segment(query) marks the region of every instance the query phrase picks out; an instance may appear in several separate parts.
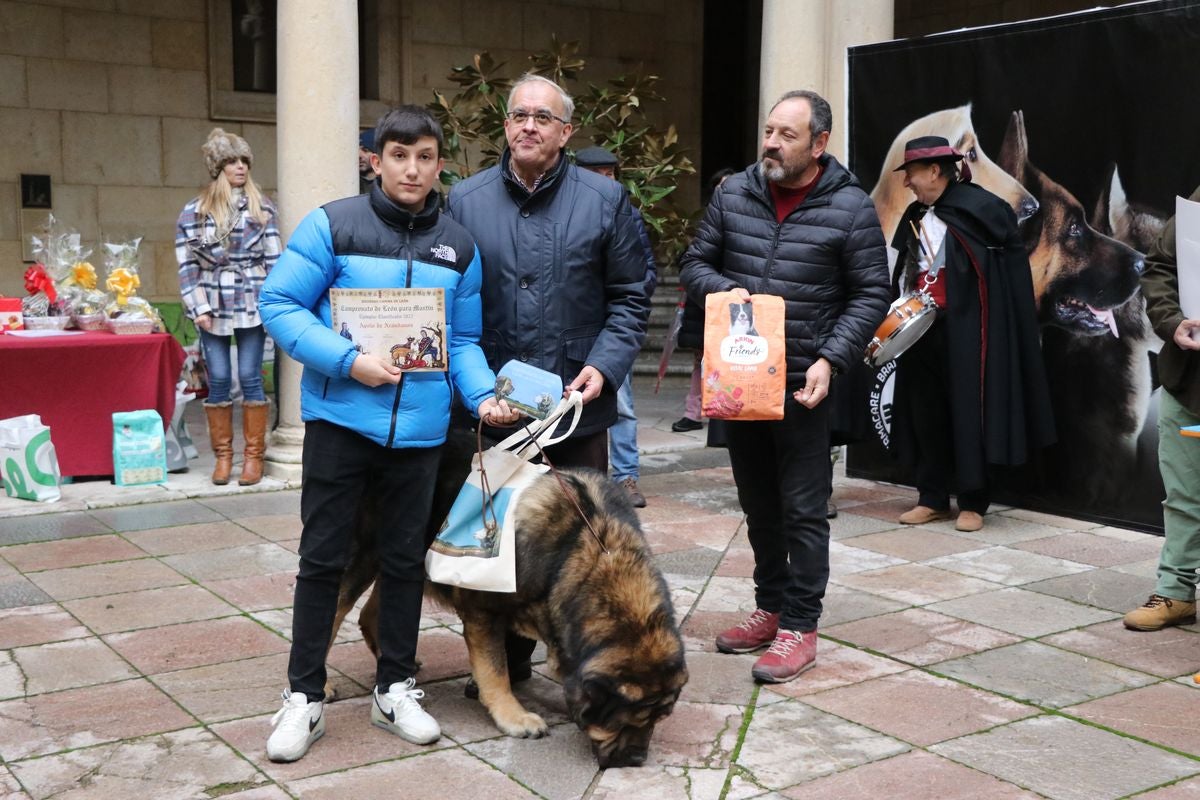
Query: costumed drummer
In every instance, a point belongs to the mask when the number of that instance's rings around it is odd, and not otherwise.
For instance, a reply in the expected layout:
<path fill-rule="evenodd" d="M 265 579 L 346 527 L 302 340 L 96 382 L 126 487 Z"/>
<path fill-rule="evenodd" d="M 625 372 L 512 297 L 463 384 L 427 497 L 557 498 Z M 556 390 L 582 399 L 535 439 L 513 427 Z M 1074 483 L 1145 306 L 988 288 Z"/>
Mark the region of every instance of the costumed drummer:
<path fill-rule="evenodd" d="M 988 470 L 991 465 L 1016 466 L 1054 440 L 1054 424 L 1041 355 L 1029 262 L 1013 211 L 1006 202 L 970 181 L 969 167 L 942 136 L 924 136 L 905 143 L 904 184 L 918 198 L 905 211 L 891 245 L 899 252 L 892 287 L 899 294 L 925 290 L 937 305 L 936 321 L 898 360 L 893 404 L 891 450 L 914 472 L 919 493 L 918 505 L 899 516 L 900 523 L 917 525 L 951 518 L 950 490 L 956 487 L 959 511 L 955 527 L 962 532 L 980 530 L 990 500 Z"/>

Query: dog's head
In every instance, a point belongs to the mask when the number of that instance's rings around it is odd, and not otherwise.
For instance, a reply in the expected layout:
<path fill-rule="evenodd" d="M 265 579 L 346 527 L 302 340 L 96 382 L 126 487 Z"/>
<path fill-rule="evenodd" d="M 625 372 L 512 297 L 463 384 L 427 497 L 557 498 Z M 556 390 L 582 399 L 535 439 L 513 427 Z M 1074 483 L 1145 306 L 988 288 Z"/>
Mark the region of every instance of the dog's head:
<path fill-rule="evenodd" d="M 964 162 L 971 170 L 973 182 L 1004 200 L 1012 207 L 1021 223 L 1037 211 L 1037 200 L 1012 175 L 1004 170 L 985 153 L 980 145 L 971 120 L 971 105 L 967 104 L 956 108 L 937 111 L 913 121 L 897 135 L 888 152 L 879 180 L 871 194 L 876 206 L 886 240 L 890 242 L 903 212 L 913 200 L 913 193 L 903 186 L 904 173 L 894 171 L 903 161 L 905 143 L 914 138 L 927 135 L 942 135 L 965 157 Z"/>
<path fill-rule="evenodd" d="M 1028 143 L 1022 112 L 1017 110 L 1012 114 L 999 157 L 1000 166 L 1022 182 L 1039 203 L 1039 211 L 1021 228 L 1030 264 L 1040 321 L 1082 335 L 1093 336 L 1117 332 L 1114 309 L 1129 300 L 1139 288 L 1139 277 L 1144 268 L 1142 254 L 1091 227 L 1081 203 L 1064 187 L 1051 179 L 1028 160 Z"/>
<path fill-rule="evenodd" d="M 614 551 L 602 556 L 595 570 L 610 572 L 607 578 L 589 582 L 589 588 L 601 587 L 602 596 L 589 599 L 606 607 L 602 613 L 591 614 L 580 628 L 580 637 L 592 642 L 583 660 L 564 677 L 564 691 L 569 715 L 590 739 L 595 757 L 600 768 L 643 765 L 656 724 L 670 714 L 688 678 L 683 647 L 664 582 L 642 554 Z"/>

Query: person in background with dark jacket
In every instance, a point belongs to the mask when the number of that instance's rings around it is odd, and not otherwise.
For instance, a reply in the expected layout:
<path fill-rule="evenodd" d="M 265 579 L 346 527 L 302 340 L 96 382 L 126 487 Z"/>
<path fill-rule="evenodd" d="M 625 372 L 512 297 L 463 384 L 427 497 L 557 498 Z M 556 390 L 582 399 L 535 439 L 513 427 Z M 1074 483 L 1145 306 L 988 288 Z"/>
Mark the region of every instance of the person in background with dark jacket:
<path fill-rule="evenodd" d="M 584 405 L 578 426 L 570 438 L 545 450 L 556 466 L 583 466 L 607 473 L 607 430 L 616 420 L 616 394 L 643 343 L 651 304 L 645 290 L 646 262 L 640 233 L 626 192 L 616 182 L 573 165 L 564 150 L 572 132 L 573 99 L 559 85 L 543 77 L 527 73 L 510 89 L 504 126 L 507 146 L 498 164 L 456 184 L 449 193 L 446 212 L 473 234 L 483 261 L 483 330 L 481 344 L 493 371 L 514 358 L 562 376 L 567 391 L 581 390 Z M 533 640 L 510 636 L 507 641 L 509 679 L 514 682 L 529 678 Z M 488 430 L 488 440 L 498 440 L 504 432 Z M 464 693 L 477 697 L 477 690 L 470 681 Z"/>
<path fill-rule="evenodd" d="M 895 293 L 924 289 L 938 305 L 937 320 L 896 362 L 891 448 L 914 473 L 919 495 L 917 505 L 899 516 L 899 523 L 917 525 L 950 518 L 950 488 L 955 483 L 959 509 L 955 529 L 968 532 L 981 530 L 989 499 L 989 465 L 1017 465 L 1054 440 L 1053 414 L 1042 360 L 1033 286 L 1027 254 L 1018 231 L 1016 217 L 1008 203 L 969 180 L 969 169 L 956 167 L 963 158 L 944 137 L 926 136 L 906 142 L 904 164 L 905 184 L 917 197 L 902 217 L 892 243 L 898 252 Z"/>
<path fill-rule="evenodd" d="M 263 290 L 261 310 L 268 330 L 289 356 L 304 365 L 300 407 L 305 424 L 299 575 L 296 580 L 288 690 L 266 747 L 271 761 L 297 761 L 325 731 L 323 708 L 326 656 L 333 629 L 341 576 L 348 559 L 360 503 L 365 496 L 384 498 L 372 532 L 379 549 L 379 654 L 371 715 L 372 723 L 413 743 L 426 744 L 440 738 L 439 724 L 418 705 L 423 692 L 415 687 L 415 656 L 424 581 L 425 537 L 442 443 L 446 436 L 453 393 L 484 419 L 506 425 L 518 417 L 494 397 L 495 376 L 479 347 L 481 264 L 474 242 L 461 226 L 439 214 L 440 196 L 433 189 L 441 170 L 442 128 L 424 108 L 404 105 L 383 116 L 376 129 L 373 163 L 381 178 L 369 193 L 332 202 L 310 213 L 301 221 Z M 344 289 L 440 289 L 443 294 L 450 371 L 404 372 L 390 360 L 358 351 L 353 341 L 332 328 L 331 288 Z"/>
<path fill-rule="evenodd" d="M 632 389 L 632 367 L 618 390 L 617 407 L 617 422 L 609 429 L 609 458 L 611 463 L 613 480 L 625 489 L 633 505 L 638 508 L 646 507 L 646 500 L 638 486 L 640 475 L 637 436 L 637 421 Z M 575 165 L 613 180 L 618 180 L 619 163 L 615 154 L 601 146 L 591 146 L 578 151 L 575 155 Z M 642 216 L 637 208 L 632 208 L 633 214 L 638 224 L 645 256 L 646 269 L 645 292 L 647 297 L 652 297 L 657 284 L 657 265 L 654 258 L 653 248 L 648 236 Z"/>
<path fill-rule="evenodd" d="M 372 128 L 361 132 L 359 138 L 358 160 L 359 170 L 359 194 L 370 193 L 372 187 L 375 183 L 377 175 L 372 164 L 372 157 L 374 153 L 374 142 L 375 132 Z"/>
<path fill-rule="evenodd" d="M 1164 535 L 1154 591 L 1144 605 L 1127 613 L 1123 619 L 1126 629 L 1151 632 L 1168 626 L 1190 624 L 1196 622 L 1196 589 L 1200 567 L 1200 441 L 1180 435 L 1181 428 L 1200 425 L 1200 338 L 1200 319 L 1186 317 L 1180 305 L 1175 217 L 1171 218 L 1146 257 L 1146 269 L 1141 278 L 1141 289 L 1146 301 L 1146 310 L 1155 331 L 1164 342 L 1157 361 L 1157 372 L 1163 388 L 1158 416 L 1159 464 L 1166 493 L 1163 509 Z M 1200 187 L 1189 198 L 1200 203 Z"/>
<path fill-rule="evenodd" d="M 853 175 L 825 151 L 833 121 L 829 104 L 814 92 L 797 90 L 786 93 L 772 108 L 764 130 L 761 161 L 727 179 L 710 201 L 696 236 L 683 258 L 681 278 L 690 298 L 700 304 L 710 292 L 733 291 L 746 303 L 754 292 L 784 298 L 788 398 L 781 421 L 729 421 L 726 426 L 730 460 L 755 559 L 756 608 L 746 621 L 717 635 L 716 646 L 722 652 L 745 653 L 771 645 L 752 667 L 752 677 L 761 682 L 787 682 L 816 663 L 817 629 L 829 572 L 829 525 L 826 514 L 830 494 L 828 389 L 835 375 L 859 358 L 887 310 L 889 290 L 884 240 L 874 206 Z"/>

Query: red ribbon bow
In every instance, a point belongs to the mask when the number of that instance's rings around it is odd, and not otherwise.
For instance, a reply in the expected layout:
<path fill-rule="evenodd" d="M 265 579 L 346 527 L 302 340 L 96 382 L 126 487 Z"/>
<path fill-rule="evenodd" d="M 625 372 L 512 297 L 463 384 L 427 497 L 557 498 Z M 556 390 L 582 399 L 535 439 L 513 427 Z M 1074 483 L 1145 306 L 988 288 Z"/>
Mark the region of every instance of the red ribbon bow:
<path fill-rule="evenodd" d="M 32 296 L 40 291 L 45 293 L 50 302 L 54 302 L 58 299 L 53 280 L 48 275 L 43 264 L 35 263 L 24 272 L 24 283 L 26 291 Z"/>

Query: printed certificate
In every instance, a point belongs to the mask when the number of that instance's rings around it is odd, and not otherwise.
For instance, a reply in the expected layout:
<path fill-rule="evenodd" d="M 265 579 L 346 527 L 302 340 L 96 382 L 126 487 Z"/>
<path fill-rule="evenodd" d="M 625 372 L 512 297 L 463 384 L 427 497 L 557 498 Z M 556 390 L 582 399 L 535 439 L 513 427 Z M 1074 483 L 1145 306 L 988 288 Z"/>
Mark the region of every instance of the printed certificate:
<path fill-rule="evenodd" d="M 330 288 L 332 327 L 341 336 L 351 341 L 360 352 L 381 357 L 405 371 L 447 371 L 447 357 L 445 346 L 445 297 L 443 288 L 419 289 L 348 289 Z"/>

